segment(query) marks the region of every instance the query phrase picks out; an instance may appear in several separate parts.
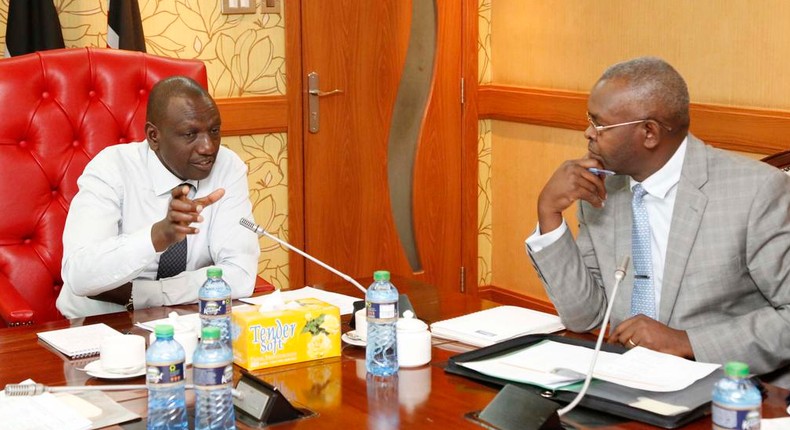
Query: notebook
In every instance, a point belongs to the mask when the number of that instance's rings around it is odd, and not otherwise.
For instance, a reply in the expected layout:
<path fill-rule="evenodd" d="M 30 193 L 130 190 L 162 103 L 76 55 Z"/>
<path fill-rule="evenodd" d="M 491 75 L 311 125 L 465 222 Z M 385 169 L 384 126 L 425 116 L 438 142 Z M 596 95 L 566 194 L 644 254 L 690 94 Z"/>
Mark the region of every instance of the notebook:
<path fill-rule="evenodd" d="M 82 358 L 99 354 L 100 343 L 105 336 L 123 335 L 119 332 L 103 323 L 89 325 L 72 327 L 68 328 L 37 333 L 38 338 L 45 342 L 71 359 Z"/>
<path fill-rule="evenodd" d="M 521 307 L 505 305 L 433 323 L 430 327 L 432 335 L 442 338 L 459 341 L 475 346 L 484 347 L 519 336 L 529 334 L 543 334 L 559 331 L 565 329 L 558 316 L 534 310 Z"/>

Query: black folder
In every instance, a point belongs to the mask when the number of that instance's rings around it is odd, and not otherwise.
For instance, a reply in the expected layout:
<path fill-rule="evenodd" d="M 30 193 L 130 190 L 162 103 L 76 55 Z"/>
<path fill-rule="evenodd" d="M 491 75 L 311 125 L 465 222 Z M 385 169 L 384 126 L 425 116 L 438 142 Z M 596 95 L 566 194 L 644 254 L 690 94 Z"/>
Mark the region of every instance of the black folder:
<path fill-rule="evenodd" d="M 580 406 L 664 428 L 677 428 L 702 417 L 709 413 L 713 386 L 723 375 L 720 369 L 697 381 L 683 391 L 659 393 L 630 388 L 600 380 L 593 380 Z M 461 363 L 493 358 L 531 346 L 543 340 L 547 340 L 586 347 L 593 349 L 595 342 L 552 335 L 525 335 L 486 347 L 451 357 L 445 369 L 447 373 L 459 375 L 496 387 L 500 387 L 506 384 L 516 385 L 560 403 L 571 403 L 580 388 L 573 391 L 562 389 L 551 391 L 541 387 L 511 381 L 486 375 L 457 364 Z M 666 415 L 634 407 L 628 405 L 640 397 L 675 405 L 685 406 L 688 410 L 672 415 Z M 602 351 L 617 353 L 624 353 L 626 349 L 615 345 L 603 344 Z"/>

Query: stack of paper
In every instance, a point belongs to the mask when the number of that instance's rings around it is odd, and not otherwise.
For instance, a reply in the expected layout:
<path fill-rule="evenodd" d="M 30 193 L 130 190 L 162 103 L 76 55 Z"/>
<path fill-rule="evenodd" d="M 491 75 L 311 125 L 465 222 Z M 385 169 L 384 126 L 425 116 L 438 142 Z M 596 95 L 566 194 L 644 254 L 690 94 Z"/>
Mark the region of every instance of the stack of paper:
<path fill-rule="evenodd" d="M 484 374 L 512 381 L 536 385 L 550 389 L 556 389 L 583 380 L 588 372 L 592 361 L 593 350 L 585 347 L 549 341 L 544 341 L 531 347 L 495 358 L 458 364 Z M 636 389 L 654 392 L 672 392 L 682 390 L 716 370 L 721 365 L 693 361 L 640 347 L 636 347 L 623 354 L 600 352 L 593 373 L 594 378 Z"/>
<path fill-rule="evenodd" d="M 437 337 L 459 341 L 476 346 L 482 347 L 527 334 L 549 333 L 559 331 L 564 329 L 559 317 L 555 315 L 516 306 L 500 306 L 497 307 L 433 323 L 430 328 L 433 335 Z"/>

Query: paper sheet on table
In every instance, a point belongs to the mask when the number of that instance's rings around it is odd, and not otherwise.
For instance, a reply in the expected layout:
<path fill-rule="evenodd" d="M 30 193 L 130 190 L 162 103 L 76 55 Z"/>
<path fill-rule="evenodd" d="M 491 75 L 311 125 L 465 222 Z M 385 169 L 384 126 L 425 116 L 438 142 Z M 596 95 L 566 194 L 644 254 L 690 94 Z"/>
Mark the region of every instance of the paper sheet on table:
<path fill-rule="evenodd" d="M 364 299 L 318 289 L 311 287 L 305 287 L 295 290 L 281 290 L 282 300 L 288 301 L 306 298 L 314 298 L 338 307 L 341 315 L 347 315 L 353 313 L 353 303 Z M 265 301 L 264 296 L 261 296 L 239 299 L 244 302 L 257 305 L 261 304 Z"/>
<path fill-rule="evenodd" d="M 51 393 L 45 393 L 34 396 L 6 396 L 4 392 L 0 392 L 0 429 L 29 430 L 87 430 L 92 428 L 92 422 L 59 400 Z"/>
<path fill-rule="evenodd" d="M 458 364 L 484 374 L 507 380 L 537 385 L 551 389 L 555 389 L 584 379 L 584 375 L 588 372 L 593 350 L 588 348 L 548 341 L 544 341 L 534 346 L 506 355 L 491 359 Z M 719 364 L 700 363 L 638 347 L 623 354 L 600 352 L 593 375 L 597 379 L 633 388 L 656 392 L 669 392 L 681 390 L 709 374 L 719 367 Z M 566 376 L 575 372 L 578 377 Z"/>

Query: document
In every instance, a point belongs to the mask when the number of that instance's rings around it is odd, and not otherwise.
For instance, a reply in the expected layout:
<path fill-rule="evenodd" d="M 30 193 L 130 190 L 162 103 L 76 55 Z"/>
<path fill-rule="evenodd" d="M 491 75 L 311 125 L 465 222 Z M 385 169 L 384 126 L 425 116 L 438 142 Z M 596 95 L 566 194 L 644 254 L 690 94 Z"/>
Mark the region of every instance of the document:
<path fill-rule="evenodd" d="M 92 428 L 92 422 L 62 402 L 52 393 L 45 393 L 35 396 L 7 396 L 0 391 L 0 429 L 29 430 L 87 430 Z"/>
<path fill-rule="evenodd" d="M 531 347 L 496 358 L 457 364 L 484 374 L 507 380 L 541 386 L 548 389 L 558 389 L 583 380 L 589 369 L 593 353 L 593 349 L 549 341 L 543 341 Z M 593 373 L 593 378 L 632 388 L 654 392 L 671 392 L 685 389 L 696 381 L 703 378 L 719 368 L 719 364 L 701 363 L 654 351 L 641 347 L 636 347 L 623 354 L 600 352 Z"/>
<path fill-rule="evenodd" d="M 541 334 L 559 331 L 565 329 L 558 316 L 526 308 L 514 306 L 500 306 L 454 318 L 433 323 L 430 327 L 432 336 L 459 341 L 472 345 L 482 347 L 516 337 L 528 334 Z"/>

